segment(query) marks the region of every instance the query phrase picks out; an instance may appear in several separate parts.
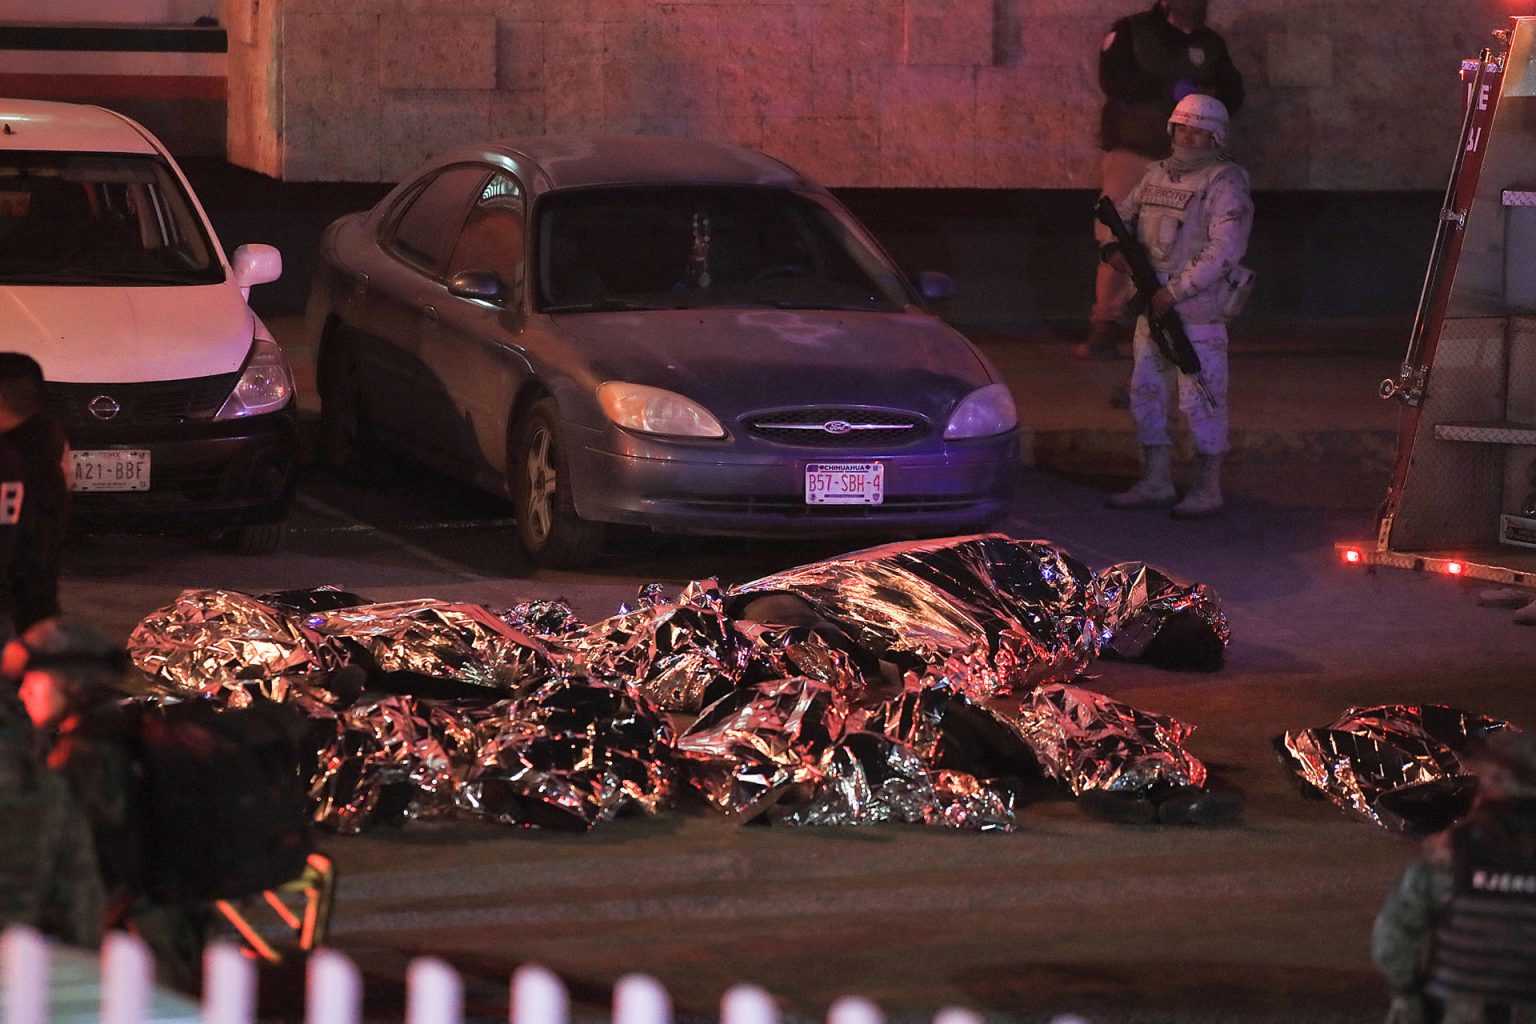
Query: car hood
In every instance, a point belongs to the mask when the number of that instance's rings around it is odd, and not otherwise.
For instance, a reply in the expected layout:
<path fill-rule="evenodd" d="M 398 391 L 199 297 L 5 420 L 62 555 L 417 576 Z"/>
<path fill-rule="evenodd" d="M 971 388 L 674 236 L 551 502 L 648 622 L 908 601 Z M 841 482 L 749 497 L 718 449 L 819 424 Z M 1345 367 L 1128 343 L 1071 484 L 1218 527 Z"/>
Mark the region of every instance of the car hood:
<path fill-rule="evenodd" d="M 0 349 L 25 352 L 37 359 L 49 381 L 89 383 L 127 383 L 211 376 L 236 371 L 245 361 L 252 343 L 254 318 L 237 289 L 227 283 L 195 286 L 123 287 L 0 286 Z"/>
<path fill-rule="evenodd" d="M 718 415 L 771 407 L 828 404 L 896 406 L 935 415 L 949 410 L 961 396 L 994 381 L 989 367 L 967 340 L 939 320 L 918 314 L 731 309 L 562 314 L 553 319 L 587 357 L 599 381 L 620 380 L 677 391 L 706 404 Z"/>

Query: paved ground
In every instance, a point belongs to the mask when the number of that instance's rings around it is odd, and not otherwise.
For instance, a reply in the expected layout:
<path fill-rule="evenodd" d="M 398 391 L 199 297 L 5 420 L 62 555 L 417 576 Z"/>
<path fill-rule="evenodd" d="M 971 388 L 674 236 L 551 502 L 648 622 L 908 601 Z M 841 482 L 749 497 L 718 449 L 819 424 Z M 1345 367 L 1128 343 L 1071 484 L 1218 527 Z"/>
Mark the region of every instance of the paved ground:
<path fill-rule="evenodd" d="M 1375 382 L 1394 371 L 1400 348 L 1389 325 L 1321 338 L 1259 332 L 1237 339 L 1232 505 L 1225 518 L 1181 525 L 1159 512 L 1119 513 L 1102 508 L 1102 494 L 1128 471 L 1134 450 L 1124 412 L 1107 403 L 1130 363 L 1083 364 L 1068 358 L 1070 338 L 1037 333 L 980 338 L 1013 387 L 1033 443 L 1008 533 L 1055 540 L 1093 566 L 1141 558 L 1216 586 L 1234 626 L 1229 665 L 1218 675 L 1184 675 L 1124 664 L 1099 666 L 1093 685 L 1122 700 L 1196 723 L 1195 752 L 1249 800 L 1241 825 L 1212 830 L 1112 826 L 1091 821 L 1054 791 L 1035 794 L 1012 836 L 952 834 L 910 827 L 789 830 L 739 827 L 706 815 L 679 812 L 612 823 L 580 837 L 468 824 L 424 824 L 325 841 L 344 877 L 333 940 L 366 968 L 371 1019 L 397 1017 L 404 966 L 414 954 L 443 954 L 469 978 L 470 1011 L 484 1021 L 502 1017 L 510 969 L 532 959 L 553 967 L 571 984 L 579 1017 L 601 1018 L 614 979 L 636 969 L 663 979 L 685 1019 L 708 1018 L 728 984 L 753 980 L 779 995 L 791 1016 L 815 1020 L 838 994 L 870 995 L 900 1021 L 918 1021 L 943 1005 L 968 1005 L 1005 1024 L 1076 1011 L 1096 1022 L 1379 1021 L 1385 999 L 1364 951 L 1372 913 L 1413 846 L 1299 795 L 1269 747 L 1280 730 L 1324 724 L 1353 703 L 1437 700 L 1536 724 L 1536 695 L 1529 686 L 1530 634 L 1444 579 L 1405 574 L 1358 575 L 1335 564 L 1332 542 L 1366 532 L 1386 479 L 1380 445 L 1391 436 L 1396 410 L 1374 398 Z M 333 582 L 380 600 L 424 596 L 506 605 L 525 598 L 565 596 L 589 620 L 611 613 L 642 583 L 720 575 L 727 584 L 834 553 L 806 545 L 668 538 L 618 551 L 587 574 L 532 572 L 506 538 L 506 506 L 429 473 L 408 471 L 377 487 L 356 486 L 309 467 L 289 548 L 270 559 L 238 559 L 162 538 L 96 538 L 71 552 L 65 603 L 122 632 L 185 586 L 225 586 L 249 592 Z M 308 385 L 309 353 L 295 317 L 273 322 Z M 270 978 L 275 996 L 298 992 Z"/>

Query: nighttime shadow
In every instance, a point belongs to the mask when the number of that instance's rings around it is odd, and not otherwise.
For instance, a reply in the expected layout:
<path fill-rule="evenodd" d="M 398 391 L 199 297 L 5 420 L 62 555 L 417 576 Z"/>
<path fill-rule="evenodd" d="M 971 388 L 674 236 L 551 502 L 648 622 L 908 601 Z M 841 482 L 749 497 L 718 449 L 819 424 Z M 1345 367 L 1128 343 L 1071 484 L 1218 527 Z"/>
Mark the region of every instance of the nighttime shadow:
<path fill-rule="evenodd" d="M 1306 1002 L 1331 1021 L 1379 1022 L 1387 1008 L 1381 980 L 1373 971 L 1307 967 L 1301 979 L 1296 965 L 1222 962 L 1179 963 L 1161 960 L 1143 963 L 1017 963 L 980 965 L 955 977 L 954 983 L 977 1008 L 1013 1018 L 1070 1013 L 1092 1020 L 1166 1022 L 1197 1020 L 1293 1021 L 1312 1017 L 1298 1008 L 1298 997 L 1305 991 Z"/>

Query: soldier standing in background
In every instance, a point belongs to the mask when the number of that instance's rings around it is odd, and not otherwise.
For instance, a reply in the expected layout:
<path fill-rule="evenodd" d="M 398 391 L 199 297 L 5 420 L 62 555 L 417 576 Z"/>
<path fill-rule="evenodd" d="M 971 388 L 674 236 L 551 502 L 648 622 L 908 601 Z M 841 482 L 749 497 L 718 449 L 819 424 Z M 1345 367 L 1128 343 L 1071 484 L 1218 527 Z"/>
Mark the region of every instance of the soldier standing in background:
<path fill-rule="evenodd" d="M 1101 46 L 1098 81 L 1106 97 L 1101 119 L 1101 192 L 1118 205 L 1141 179 L 1150 163 L 1170 155 L 1167 121 L 1178 102 L 1193 92 L 1215 96 L 1232 115 L 1240 109 L 1244 96 L 1243 82 L 1221 35 L 1206 26 L 1207 0 L 1158 0 L 1151 9 L 1117 20 Z M 1088 338 L 1073 350 L 1078 359 L 1115 358 L 1127 326 L 1125 311 L 1133 292 L 1129 276 L 1109 263 L 1099 263 Z M 1100 247 L 1111 240 L 1106 229 L 1098 225 L 1095 232 Z"/>
<path fill-rule="evenodd" d="M 1106 503 L 1117 510 L 1172 506 L 1173 517 L 1188 520 L 1219 514 L 1224 504 L 1220 484 L 1221 464 L 1229 443 L 1227 322 L 1242 308 L 1253 278 L 1241 265 L 1252 229 L 1254 214 L 1247 171 L 1224 155 L 1228 123 L 1227 111 L 1215 97 L 1196 93 L 1181 99 L 1165 125 L 1172 140 L 1173 155 L 1153 164 L 1117 208 L 1161 282 L 1136 325 L 1129 403 L 1143 455 L 1143 475 L 1130 489 L 1110 496 Z M 1160 352 L 1153 340 L 1148 317 L 1160 317 L 1176 312 L 1200 364 L 1201 388 Z M 1175 402 L 1187 420 L 1199 462 L 1198 478 L 1180 501 L 1172 478 L 1172 415 Z M 1128 274 L 1130 266 L 1119 242 L 1105 245 L 1100 258 Z"/>

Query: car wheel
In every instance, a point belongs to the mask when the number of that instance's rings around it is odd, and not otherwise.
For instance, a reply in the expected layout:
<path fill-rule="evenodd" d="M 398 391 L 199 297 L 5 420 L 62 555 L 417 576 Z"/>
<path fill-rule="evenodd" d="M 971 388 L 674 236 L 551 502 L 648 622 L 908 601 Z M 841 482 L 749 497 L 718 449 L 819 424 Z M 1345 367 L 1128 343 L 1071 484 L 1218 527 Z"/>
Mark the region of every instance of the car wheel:
<path fill-rule="evenodd" d="M 517 529 L 521 543 L 531 560 L 540 567 L 577 567 L 590 563 L 602 549 L 603 525 L 582 519 L 575 510 L 566 447 L 560 431 L 555 401 L 548 397 L 535 403 L 520 420 L 513 439 L 509 460 Z"/>
<path fill-rule="evenodd" d="M 378 460 L 380 444 L 363 408 L 360 381 L 355 357 L 344 335 L 339 330 L 326 341 L 320 361 L 324 371 L 321 393 L 321 459 L 333 468 L 355 472 L 372 469 Z"/>
<path fill-rule="evenodd" d="M 231 551 L 242 556 L 258 556 L 272 554 L 280 547 L 287 531 L 287 522 L 282 521 L 274 523 L 257 524 L 235 529 L 225 535 L 225 541 Z"/>

